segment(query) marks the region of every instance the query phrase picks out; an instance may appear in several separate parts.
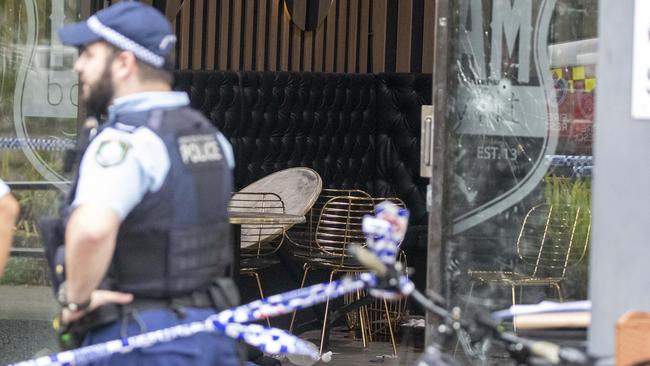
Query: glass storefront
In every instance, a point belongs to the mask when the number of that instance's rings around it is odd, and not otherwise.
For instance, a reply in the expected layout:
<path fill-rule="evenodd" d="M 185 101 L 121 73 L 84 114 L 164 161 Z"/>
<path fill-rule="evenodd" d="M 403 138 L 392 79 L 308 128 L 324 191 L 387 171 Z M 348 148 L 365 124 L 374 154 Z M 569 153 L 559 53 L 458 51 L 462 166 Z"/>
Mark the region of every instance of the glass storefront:
<path fill-rule="evenodd" d="M 597 75 L 595 69 L 597 46 L 597 2 L 589 0 L 491 1 L 449 1 L 451 14 L 447 69 L 448 90 L 447 123 L 447 182 L 449 237 L 445 244 L 445 291 L 452 302 L 468 309 L 503 309 L 515 303 L 534 303 L 544 300 L 577 300 L 587 298 L 589 232 L 590 228 L 591 152 Z"/>
<path fill-rule="evenodd" d="M 78 78 L 72 69 L 77 49 L 61 46 L 55 31 L 63 24 L 80 20 L 80 0 L 2 0 L 0 4 L 0 177 L 10 185 L 21 206 L 21 216 L 17 225 L 13 251 L 0 286 L 0 336 L 3 340 L 0 355 L 0 364 L 27 358 L 40 351 L 46 353 L 57 349 L 50 321 L 57 310 L 52 297 L 42 254 L 38 252 L 41 248 L 37 226 L 38 221 L 56 210 L 58 199 L 69 178 L 65 170 L 65 150 L 75 146 L 77 130 Z"/>
<path fill-rule="evenodd" d="M 461 0 L 448 2 L 450 7 L 447 73 L 447 195 L 446 212 L 450 235 L 444 244 L 444 293 L 451 302 L 471 311 L 479 309 L 497 310 L 518 303 L 534 303 L 543 300 L 575 300 L 587 298 L 592 137 L 596 88 L 597 0 Z M 0 338 L 5 339 L 0 355 L 1 364 L 57 350 L 50 321 L 57 309 L 52 298 L 42 257 L 29 253 L 40 246 L 36 225 L 39 219 L 54 213 L 56 203 L 69 180 L 67 149 L 75 146 L 78 123 L 78 79 L 72 68 L 77 50 L 60 45 L 54 31 L 63 24 L 80 20 L 82 0 L 1 0 L 0 11 L 0 177 L 13 185 L 22 210 L 14 245 L 16 250 L 0 283 Z M 403 346 L 422 343 L 420 339 L 400 338 Z M 418 355 L 401 353 L 399 361 L 411 360 Z"/>

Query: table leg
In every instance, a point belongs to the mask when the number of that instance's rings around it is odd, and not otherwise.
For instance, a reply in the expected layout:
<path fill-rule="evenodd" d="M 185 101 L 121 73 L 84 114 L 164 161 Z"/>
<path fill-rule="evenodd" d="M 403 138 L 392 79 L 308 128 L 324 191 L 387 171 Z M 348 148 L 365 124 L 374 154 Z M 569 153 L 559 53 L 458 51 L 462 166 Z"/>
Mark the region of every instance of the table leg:
<path fill-rule="evenodd" d="M 238 289 L 240 285 L 240 257 L 241 235 L 241 225 L 237 224 L 231 224 L 231 241 L 233 248 L 233 260 L 231 268 L 231 277 L 235 283 Z"/>

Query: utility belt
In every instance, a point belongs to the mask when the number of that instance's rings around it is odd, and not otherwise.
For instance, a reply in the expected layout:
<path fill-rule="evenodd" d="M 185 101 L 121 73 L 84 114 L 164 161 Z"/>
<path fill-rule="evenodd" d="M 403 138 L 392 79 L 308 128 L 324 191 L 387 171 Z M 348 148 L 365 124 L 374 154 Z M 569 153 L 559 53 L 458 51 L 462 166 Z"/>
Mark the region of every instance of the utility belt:
<path fill-rule="evenodd" d="M 155 298 L 137 297 L 128 305 L 108 304 L 100 307 L 88 313 L 78 320 L 67 325 L 59 325 L 55 319 L 54 327 L 58 332 L 59 344 L 62 350 L 68 350 L 80 347 L 86 335 L 94 329 L 121 320 L 137 311 L 156 309 L 170 309 L 180 318 L 185 317 L 185 308 L 211 308 L 219 311 L 239 305 L 239 294 L 236 286 L 231 278 L 219 278 L 214 280 L 207 289 L 195 291 L 187 295 L 169 298 Z"/>

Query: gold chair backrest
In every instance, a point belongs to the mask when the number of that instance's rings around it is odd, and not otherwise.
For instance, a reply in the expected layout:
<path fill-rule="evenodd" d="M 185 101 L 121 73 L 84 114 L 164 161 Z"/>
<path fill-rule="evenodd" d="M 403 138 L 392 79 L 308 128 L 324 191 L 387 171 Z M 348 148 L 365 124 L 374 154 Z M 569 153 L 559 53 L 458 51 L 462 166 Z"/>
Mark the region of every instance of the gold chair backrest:
<path fill-rule="evenodd" d="M 241 257 L 258 257 L 275 253 L 278 250 L 284 239 L 285 226 L 278 224 L 260 224 L 256 225 L 244 224 L 241 227 Z M 277 194 L 269 192 L 238 192 L 233 194 L 229 206 L 229 211 L 269 213 L 285 213 L 284 201 Z"/>
<path fill-rule="evenodd" d="M 324 205 L 331 199 L 335 197 L 345 196 L 371 198 L 369 194 L 362 190 L 356 189 L 338 189 L 326 188 L 321 190 L 321 193 L 307 215 L 305 223 L 295 225 L 287 233 L 287 238 L 290 243 L 298 247 L 311 251 L 318 250 L 315 244 L 316 229 L 318 225 L 321 212 Z"/>
<path fill-rule="evenodd" d="M 329 255 L 341 257 L 342 262 L 348 257 L 348 248 L 350 244 L 354 244 L 365 246 L 365 237 L 362 230 L 362 221 L 364 216 L 368 214 L 372 214 L 374 209 L 374 202 L 372 198 L 349 196 L 338 196 L 329 199 L 323 206 L 321 210 L 315 234 L 315 242 L 319 250 Z"/>
<path fill-rule="evenodd" d="M 564 278 L 567 268 L 578 263 L 584 258 L 588 246 L 590 231 L 590 221 L 591 215 L 588 207 L 565 204 L 554 205 L 546 204 L 541 204 L 532 208 L 527 214 L 522 225 L 517 241 L 517 252 L 522 262 L 532 269 L 531 275 L 535 277 L 549 277 Z"/>

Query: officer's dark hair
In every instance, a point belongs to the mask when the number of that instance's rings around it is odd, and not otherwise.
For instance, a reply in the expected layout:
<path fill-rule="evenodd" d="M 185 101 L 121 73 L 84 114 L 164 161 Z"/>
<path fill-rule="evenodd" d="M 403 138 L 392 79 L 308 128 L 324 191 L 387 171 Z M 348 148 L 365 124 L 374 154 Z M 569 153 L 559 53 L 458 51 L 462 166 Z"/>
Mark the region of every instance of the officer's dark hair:
<path fill-rule="evenodd" d="M 139 59 L 136 59 L 139 67 L 140 74 L 140 79 L 144 81 L 151 80 L 158 80 L 163 81 L 168 84 L 172 86 L 174 80 L 174 76 L 172 71 L 174 66 L 175 57 L 174 56 L 175 52 L 172 50 L 165 58 L 165 62 L 163 68 L 158 68 Z"/>
<path fill-rule="evenodd" d="M 175 63 L 175 50 L 172 50 L 165 58 L 165 62 L 163 68 L 158 68 L 137 58 L 135 59 L 139 69 L 139 76 L 141 81 L 162 81 L 172 86 L 174 79 L 173 70 Z M 112 54 L 111 57 L 115 57 L 120 52 L 125 51 L 109 43 L 106 43 L 111 50 Z"/>

